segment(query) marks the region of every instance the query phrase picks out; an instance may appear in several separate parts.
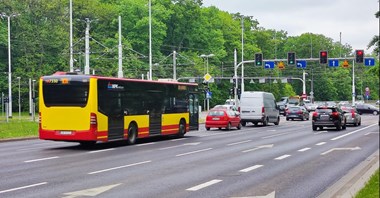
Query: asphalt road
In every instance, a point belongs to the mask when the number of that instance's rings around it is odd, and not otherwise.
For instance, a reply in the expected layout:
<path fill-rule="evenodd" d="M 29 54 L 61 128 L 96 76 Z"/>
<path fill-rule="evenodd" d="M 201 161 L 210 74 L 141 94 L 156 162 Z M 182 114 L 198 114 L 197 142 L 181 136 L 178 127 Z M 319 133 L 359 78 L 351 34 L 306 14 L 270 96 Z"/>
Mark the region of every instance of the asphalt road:
<path fill-rule="evenodd" d="M 345 130 L 338 131 L 331 129 L 320 131 L 311 131 L 311 121 L 285 121 L 283 116 L 279 125 L 260 126 L 248 125 L 240 130 L 205 130 L 202 124 L 199 131 L 186 134 L 185 138 L 154 138 L 138 141 L 137 145 L 126 145 L 121 142 L 98 144 L 90 148 L 83 148 L 74 143 L 33 140 L 0 142 L 0 197 L 62 197 L 66 198 L 85 197 L 130 197 L 137 198 L 162 197 L 169 198 L 188 197 L 201 198 L 257 197 L 296 198 L 317 197 L 326 192 L 336 183 L 379 149 L 379 133 L 378 116 L 364 115 L 362 119 L 362 125 L 357 127 L 349 127 Z"/>

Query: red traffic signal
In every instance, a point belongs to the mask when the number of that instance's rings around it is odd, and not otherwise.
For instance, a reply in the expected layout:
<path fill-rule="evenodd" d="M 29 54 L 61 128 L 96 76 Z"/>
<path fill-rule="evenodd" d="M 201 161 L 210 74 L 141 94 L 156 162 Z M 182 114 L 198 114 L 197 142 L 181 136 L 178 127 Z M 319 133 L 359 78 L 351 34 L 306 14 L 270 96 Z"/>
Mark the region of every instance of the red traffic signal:
<path fill-rule="evenodd" d="M 358 63 L 363 63 L 364 59 L 364 50 L 356 50 L 355 53 L 355 62 Z"/>
<path fill-rule="evenodd" d="M 320 51 L 320 64 L 327 64 L 328 58 L 328 52 L 326 51 Z"/>

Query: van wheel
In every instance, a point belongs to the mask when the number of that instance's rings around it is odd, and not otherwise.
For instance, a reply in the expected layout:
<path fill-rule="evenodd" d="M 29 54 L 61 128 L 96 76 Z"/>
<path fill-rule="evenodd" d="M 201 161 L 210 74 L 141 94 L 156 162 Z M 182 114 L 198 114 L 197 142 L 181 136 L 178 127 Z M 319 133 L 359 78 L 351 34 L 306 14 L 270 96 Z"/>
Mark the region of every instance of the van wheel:
<path fill-rule="evenodd" d="M 137 137 L 137 128 L 135 124 L 131 124 L 128 129 L 128 136 L 127 143 L 130 144 L 135 144 Z"/>
<path fill-rule="evenodd" d="M 268 125 L 268 118 L 265 118 L 264 122 L 263 120 L 263 125 L 266 126 Z"/>
<path fill-rule="evenodd" d="M 241 124 L 242 126 L 246 126 L 246 122 L 242 121 Z"/>
<path fill-rule="evenodd" d="M 279 125 L 280 119 L 279 117 L 278 117 L 276 122 L 273 124 L 278 125 Z"/>

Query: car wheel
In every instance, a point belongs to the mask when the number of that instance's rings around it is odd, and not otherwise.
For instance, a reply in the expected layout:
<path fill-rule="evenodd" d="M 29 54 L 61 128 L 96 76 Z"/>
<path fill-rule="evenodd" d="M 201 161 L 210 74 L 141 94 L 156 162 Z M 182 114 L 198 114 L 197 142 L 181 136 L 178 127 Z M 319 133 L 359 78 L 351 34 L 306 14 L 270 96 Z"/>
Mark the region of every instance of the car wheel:
<path fill-rule="evenodd" d="M 342 129 L 345 130 L 346 128 L 346 119 L 342 127 Z"/>
<path fill-rule="evenodd" d="M 227 127 L 226 128 L 227 130 L 231 130 L 231 123 L 228 123 Z"/>
<path fill-rule="evenodd" d="M 319 130 L 323 130 L 323 127 L 321 126 L 320 125 Z"/>
<path fill-rule="evenodd" d="M 242 128 L 242 124 L 240 122 L 237 127 L 238 131 L 239 130 Z"/>
<path fill-rule="evenodd" d="M 313 131 L 316 131 L 317 129 L 317 127 L 313 125 L 312 128 Z"/>
<path fill-rule="evenodd" d="M 373 115 L 378 115 L 378 112 L 377 111 L 373 111 Z"/>
<path fill-rule="evenodd" d="M 210 129 L 210 127 L 206 127 L 206 130 L 209 131 Z"/>
<path fill-rule="evenodd" d="M 289 121 L 289 118 L 286 118 L 286 121 Z"/>
<path fill-rule="evenodd" d="M 223 128 L 220 127 L 217 129 L 221 130 Z"/>
<path fill-rule="evenodd" d="M 339 131 L 342 129 L 342 123 L 341 122 L 336 126 L 336 130 Z"/>

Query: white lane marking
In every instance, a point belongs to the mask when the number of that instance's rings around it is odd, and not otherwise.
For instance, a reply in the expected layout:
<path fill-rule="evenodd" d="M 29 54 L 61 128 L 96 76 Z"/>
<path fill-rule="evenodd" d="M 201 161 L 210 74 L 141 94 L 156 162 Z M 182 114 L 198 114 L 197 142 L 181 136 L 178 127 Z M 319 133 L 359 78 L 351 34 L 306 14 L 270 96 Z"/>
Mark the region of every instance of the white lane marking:
<path fill-rule="evenodd" d="M 43 183 L 38 183 L 26 186 L 19 187 L 6 190 L 0 191 L 0 194 L 13 191 L 24 189 L 38 186 L 47 184 L 47 182 L 41 182 Z"/>
<path fill-rule="evenodd" d="M 377 125 L 375 124 L 369 126 L 356 130 L 349 133 L 347 133 L 343 135 L 330 139 L 332 140 L 337 140 L 344 137 L 358 132 L 371 127 Z"/>
<path fill-rule="evenodd" d="M 150 142 L 152 143 L 146 143 L 133 145 L 138 147 L 142 146 L 157 144 L 154 142 Z"/>
<path fill-rule="evenodd" d="M 326 142 L 322 142 L 315 144 L 316 145 L 320 146 L 326 144 Z"/>
<path fill-rule="evenodd" d="M 174 141 L 179 141 L 187 139 L 188 138 L 181 138 L 177 139 L 174 139 L 169 141 L 176 142 Z"/>
<path fill-rule="evenodd" d="M 209 181 L 199 185 L 186 189 L 188 191 L 197 191 L 203 188 L 208 187 L 212 185 L 216 184 L 222 181 L 222 180 L 215 179 L 210 181 Z"/>
<path fill-rule="evenodd" d="M 284 132 L 286 133 L 282 133 L 269 136 L 262 137 L 262 139 L 265 139 L 275 137 L 285 135 L 290 133 L 288 132 Z"/>
<path fill-rule="evenodd" d="M 110 190 L 116 187 L 122 184 L 120 183 L 118 184 L 117 184 L 105 186 L 98 187 L 89 189 L 81 190 L 73 192 L 64 193 L 64 195 L 68 195 L 64 197 L 62 198 L 68 198 L 85 197 L 94 197 L 99 195 L 100 194 Z"/>
<path fill-rule="evenodd" d="M 148 160 L 150 161 L 146 161 L 135 163 L 122 166 L 115 167 L 107 169 L 105 169 L 101 170 L 88 173 L 88 174 L 92 175 L 90 174 L 95 174 L 109 171 L 123 168 L 130 167 L 138 165 L 147 164 L 145 163 L 149 163 L 152 161 Z"/>
<path fill-rule="evenodd" d="M 302 152 L 312 149 L 307 147 L 299 150 L 297 151 Z"/>
<path fill-rule="evenodd" d="M 248 172 L 259 168 L 263 166 L 264 165 L 255 165 L 241 170 L 238 172 Z"/>
<path fill-rule="evenodd" d="M 52 157 L 44 158 L 29 160 L 23 162 L 27 163 L 40 161 L 43 161 L 52 159 L 56 159 L 60 157 L 57 156 Z"/>
<path fill-rule="evenodd" d="M 176 157 L 178 157 L 188 155 L 197 153 L 207 151 L 212 149 L 214 148 L 205 148 L 207 149 L 203 149 L 195 151 L 184 153 L 176 155 Z"/>
<path fill-rule="evenodd" d="M 195 146 L 201 144 L 201 142 L 195 142 L 193 143 L 185 143 L 181 145 L 179 145 L 167 147 L 160 148 L 159 150 L 164 150 L 176 148 L 186 146 Z"/>
<path fill-rule="evenodd" d="M 90 153 L 97 153 L 102 152 L 116 150 L 113 148 L 109 148 L 111 149 L 105 149 L 93 151 L 87 152 Z"/>
<path fill-rule="evenodd" d="M 245 143 L 251 142 L 253 140 L 244 140 L 246 141 L 242 141 L 233 143 L 227 144 L 227 146 L 231 146 Z"/>
<path fill-rule="evenodd" d="M 327 133 L 329 131 L 319 131 L 321 132 L 316 132 L 314 133 L 315 135 L 323 133 Z"/>
<path fill-rule="evenodd" d="M 275 145 L 273 144 L 269 144 L 271 145 L 262 145 L 255 148 L 242 151 L 244 153 L 253 151 L 264 148 L 271 148 Z"/>
<path fill-rule="evenodd" d="M 281 156 L 274 159 L 275 160 L 282 160 L 291 156 L 292 155 L 283 155 Z"/>
<path fill-rule="evenodd" d="M 379 132 L 369 132 L 364 135 L 366 136 L 372 134 L 379 134 Z"/>
<path fill-rule="evenodd" d="M 360 150 L 361 148 L 357 146 L 358 147 L 348 148 L 334 148 L 320 154 L 321 155 L 325 155 L 333 151 L 341 151 L 348 150 L 352 151 L 356 150 Z"/>

